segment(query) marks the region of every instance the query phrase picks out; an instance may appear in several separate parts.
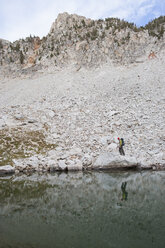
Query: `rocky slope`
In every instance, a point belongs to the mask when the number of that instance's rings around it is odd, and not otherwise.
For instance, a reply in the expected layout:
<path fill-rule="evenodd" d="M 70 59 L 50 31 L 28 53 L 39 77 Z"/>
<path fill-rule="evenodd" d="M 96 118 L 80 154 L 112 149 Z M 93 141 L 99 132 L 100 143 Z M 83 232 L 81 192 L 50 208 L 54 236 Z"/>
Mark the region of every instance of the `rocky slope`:
<path fill-rule="evenodd" d="M 143 167 L 163 168 L 165 161 L 164 145 L 165 139 L 164 133 L 165 127 L 165 74 L 164 70 L 165 66 L 165 58 L 163 55 L 158 58 L 148 59 L 142 63 L 138 63 L 128 66 L 105 65 L 99 68 L 89 70 L 84 68 L 78 71 L 72 66 L 62 70 L 57 70 L 51 73 L 45 72 L 40 75 L 33 74 L 30 78 L 5 80 L 0 81 L 0 165 L 14 165 L 18 171 L 37 170 L 41 171 L 46 170 L 52 171 L 56 169 L 73 169 L 92 168 L 98 156 L 103 153 L 110 153 L 120 157 L 117 146 L 118 142 L 117 137 L 124 137 L 126 145 L 125 146 L 126 158 L 132 156 L 136 159 L 136 163 Z"/>
<path fill-rule="evenodd" d="M 104 20 L 92 20 L 75 14 L 70 16 L 68 13 L 59 14 L 52 26 L 47 36 L 41 39 L 38 37 L 27 37 L 25 40 L 21 39 L 11 43 L 0 39 L 0 77 L 7 76 L 9 77 L 14 76 L 25 75 L 38 70 L 50 67 L 61 67 L 63 68 L 70 64 L 75 65 L 78 70 L 81 67 L 98 67 L 102 64 L 107 63 L 130 64 L 131 63 L 144 61 L 152 49 L 156 54 L 160 54 L 164 48 L 164 37 L 165 17 L 159 17 L 144 27 L 138 28 L 133 24 L 116 18 L 107 18 Z"/>
<path fill-rule="evenodd" d="M 93 21 L 76 15 L 69 15 L 65 13 L 60 15 L 52 26 L 48 36 L 42 39 L 29 37 L 24 41 L 17 41 L 13 44 L 3 40 L 0 44 L 1 53 L 0 96 L 0 166 L 9 165 L 2 170 L 12 170 L 10 165 L 15 167 L 16 172 L 34 170 L 41 171 L 68 170 L 79 170 L 103 166 L 108 166 L 117 158 L 114 163 L 126 165 L 135 165 L 142 168 L 162 168 L 165 164 L 165 154 L 164 150 L 165 140 L 165 60 L 164 35 L 161 28 L 156 30 L 153 22 L 152 27 L 155 35 L 149 33 L 147 29 L 143 30 L 117 19 L 113 19 Z M 117 137 L 123 137 L 126 143 L 125 147 L 126 157 L 119 156 Z M 23 54 L 23 62 L 19 61 Z M 97 26 L 97 32 L 92 31 Z M 9 61 L 11 54 L 13 62 Z M 163 27 L 162 21 L 159 27 Z M 52 61 L 56 61 L 56 66 Z M 149 53 L 152 48 L 153 52 Z"/>

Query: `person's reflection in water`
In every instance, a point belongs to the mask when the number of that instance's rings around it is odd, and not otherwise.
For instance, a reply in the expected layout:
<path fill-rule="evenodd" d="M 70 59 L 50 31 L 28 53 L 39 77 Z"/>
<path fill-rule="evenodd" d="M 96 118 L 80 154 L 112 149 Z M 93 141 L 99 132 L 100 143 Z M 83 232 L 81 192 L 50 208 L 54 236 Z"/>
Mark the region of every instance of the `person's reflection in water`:
<path fill-rule="evenodd" d="M 121 200 L 124 201 L 122 200 L 126 201 L 128 197 L 128 191 L 127 193 L 126 188 L 127 182 L 123 182 L 121 186 L 122 193 L 122 197 Z"/>

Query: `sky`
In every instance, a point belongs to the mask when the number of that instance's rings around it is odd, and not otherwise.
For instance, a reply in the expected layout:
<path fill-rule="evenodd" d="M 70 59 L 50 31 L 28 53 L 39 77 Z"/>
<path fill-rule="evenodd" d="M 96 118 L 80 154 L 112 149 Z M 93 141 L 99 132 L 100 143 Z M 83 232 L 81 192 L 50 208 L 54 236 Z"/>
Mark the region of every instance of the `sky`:
<path fill-rule="evenodd" d="M 16 40 L 30 36 L 38 36 L 41 38 L 47 35 L 53 22 L 54 22 L 57 17 L 59 13 L 67 12 L 70 14 L 76 14 L 84 16 L 88 18 L 95 19 L 102 19 L 110 17 L 116 17 L 130 22 L 134 22 L 138 26 L 142 26 L 146 24 L 153 19 L 165 14 L 165 0 L 60 0 L 0 0 L 0 38 L 8 40 L 12 42 Z"/>

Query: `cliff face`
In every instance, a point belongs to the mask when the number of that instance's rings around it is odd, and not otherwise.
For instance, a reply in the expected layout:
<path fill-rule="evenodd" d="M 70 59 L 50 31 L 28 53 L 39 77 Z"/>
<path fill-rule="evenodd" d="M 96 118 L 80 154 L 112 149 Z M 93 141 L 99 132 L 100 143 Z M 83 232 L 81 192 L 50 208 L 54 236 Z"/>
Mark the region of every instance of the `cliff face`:
<path fill-rule="evenodd" d="M 92 20 L 75 14 L 71 15 L 64 13 L 59 15 L 52 25 L 50 31 L 47 36 L 41 39 L 38 37 L 28 37 L 24 40 L 22 39 L 11 43 L 0 39 L 0 65 L 1 75 L 4 72 L 16 73 L 16 71 L 21 72 L 21 70 L 33 66 L 37 69 L 43 67 L 51 65 L 62 67 L 71 64 L 88 67 L 95 67 L 108 62 L 113 63 L 127 64 L 141 61 L 149 55 L 152 49 L 155 53 L 160 53 L 164 48 L 164 43 L 165 37 L 164 33 L 165 21 L 165 17 L 161 17 L 148 24 L 144 27 L 138 28 L 133 24 L 116 18 L 108 18 L 104 20 Z"/>

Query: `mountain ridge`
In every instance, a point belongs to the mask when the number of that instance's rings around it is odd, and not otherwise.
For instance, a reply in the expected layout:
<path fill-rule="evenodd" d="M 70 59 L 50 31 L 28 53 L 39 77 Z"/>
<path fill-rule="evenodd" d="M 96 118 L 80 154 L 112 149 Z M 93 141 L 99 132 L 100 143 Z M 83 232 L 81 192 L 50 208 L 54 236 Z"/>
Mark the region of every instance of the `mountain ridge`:
<path fill-rule="evenodd" d="M 116 18 L 110 18 L 95 20 L 74 14 L 69 14 L 65 12 L 58 15 L 57 19 L 53 22 L 47 36 L 42 38 L 29 36 L 25 39 L 21 39 L 14 42 L 13 43 L 0 39 L 0 71 L 2 75 L 14 75 L 23 73 L 26 68 L 27 72 L 29 68 L 33 67 L 36 71 L 42 68 L 46 68 L 52 66 L 62 68 L 71 64 L 76 66 L 77 68 L 86 67 L 98 67 L 106 63 L 110 63 L 125 65 L 133 63 L 137 63 L 146 59 L 152 50 L 159 55 L 164 49 L 164 44 L 165 36 L 164 32 L 165 22 L 165 17 L 161 16 L 149 23 L 144 27 L 137 28 L 135 24 Z"/>

